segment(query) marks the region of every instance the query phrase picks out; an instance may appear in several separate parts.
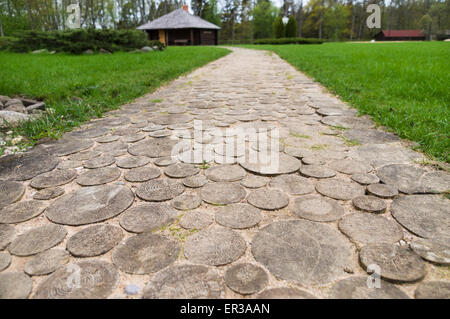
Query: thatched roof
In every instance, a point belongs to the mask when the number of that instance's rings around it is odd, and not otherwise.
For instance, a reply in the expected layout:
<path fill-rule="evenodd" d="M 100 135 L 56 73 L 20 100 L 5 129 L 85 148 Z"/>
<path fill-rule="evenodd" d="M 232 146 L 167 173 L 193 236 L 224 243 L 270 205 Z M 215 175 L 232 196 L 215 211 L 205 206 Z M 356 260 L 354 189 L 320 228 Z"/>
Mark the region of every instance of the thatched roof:
<path fill-rule="evenodd" d="M 143 30 L 173 29 L 193 28 L 198 29 L 221 29 L 218 26 L 202 19 L 198 16 L 192 15 L 187 11 L 181 8 L 141 26 L 136 29 Z"/>

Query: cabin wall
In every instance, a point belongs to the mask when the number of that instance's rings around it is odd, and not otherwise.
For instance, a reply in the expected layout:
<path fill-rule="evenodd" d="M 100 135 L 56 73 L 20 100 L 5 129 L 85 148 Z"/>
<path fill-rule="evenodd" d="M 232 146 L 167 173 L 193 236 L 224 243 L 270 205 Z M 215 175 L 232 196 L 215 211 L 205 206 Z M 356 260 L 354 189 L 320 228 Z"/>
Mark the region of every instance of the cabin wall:
<path fill-rule="evenodd" d="M 165 39 L 168 45 L 218 45 L 218 30 L 190 29 L 175 29 L 173 30 L 146 30 L 149 40 L 160 40 L 160 31 L 165 31 Z M 183 41 L 175 41 L 177 40 L 185 40 Z"/>

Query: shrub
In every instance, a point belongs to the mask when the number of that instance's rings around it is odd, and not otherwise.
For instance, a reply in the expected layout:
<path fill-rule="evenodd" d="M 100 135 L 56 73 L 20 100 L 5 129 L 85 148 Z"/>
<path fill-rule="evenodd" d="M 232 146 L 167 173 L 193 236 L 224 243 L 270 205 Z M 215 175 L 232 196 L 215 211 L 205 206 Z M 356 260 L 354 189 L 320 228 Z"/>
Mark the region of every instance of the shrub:
<path fill-rule="evenodd" d="M 0 51 L 5 50 L 7 50 L 11 45 L 16 38 L 12 37 L 0 37 Z"/>
<path fill-rule="evenodd" d="M 275 38 L 284 38 L 285 36 L 285 27 L 281 16 L 278 16 L 275 20 L 273 26 L 274 30 L 274 34 Z"/>
<path fill-rule="evenodd" d="M 324 41 L 318 39 L 312 38 L 281 38 L 277 39 L 259 39 L 254 41 L 254 44 L 263 45 L 273 45 L 292 44 L 322 44 L 323 42 Z"/>
<path fill-rule="evenodd" d="M 17 52 L 26 52 L 44 49 L 51 51 L 63 52 L 79 54 L 87 50 L 97 51 L 103 49 L 113 52 L 118 51 L 128 51 L 145 46 L 158 46 L 159 49 L 165 47 L 157 41 L 149 41 L 145 32 L 134 30 L 122 30 L 108 29 L 104 30 L 92 29 L 76 29 L 78 30 L 45 32 L 43 31 L 29 31 L 23 32 L 17 35 L 18 39 L 11 41 L 10 50 Z"/>
<path fill-rule="evenodd" d="M 297 37 L 297 22 L 294 16 L 290 16 L 288 21 L 286 25 L 286 38 L 293 38 Z"/>

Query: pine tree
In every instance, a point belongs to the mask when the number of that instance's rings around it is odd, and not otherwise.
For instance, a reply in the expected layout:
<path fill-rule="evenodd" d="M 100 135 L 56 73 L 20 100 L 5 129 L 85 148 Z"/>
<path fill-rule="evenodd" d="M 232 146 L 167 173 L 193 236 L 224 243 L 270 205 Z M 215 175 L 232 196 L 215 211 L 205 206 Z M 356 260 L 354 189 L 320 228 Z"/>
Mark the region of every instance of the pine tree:
<path fill-rule="evenodd" d="M 297 37 L 297 31 L 298 27 L 297 26 L 297 22 L 294 16 L 290 16 L 286 26 L 286 31 L 285 31 L 287 39 L 288 38 L 292 38 Z"/>
<path fill-rule="evenodd" d="M 284 38 L 285 36 L 285 27 L 283 23 L 282 18 L 281 16 L 278 16 L 275 21 L 273 25 L 274 30 L 274 34 L 275 38 Z"/>

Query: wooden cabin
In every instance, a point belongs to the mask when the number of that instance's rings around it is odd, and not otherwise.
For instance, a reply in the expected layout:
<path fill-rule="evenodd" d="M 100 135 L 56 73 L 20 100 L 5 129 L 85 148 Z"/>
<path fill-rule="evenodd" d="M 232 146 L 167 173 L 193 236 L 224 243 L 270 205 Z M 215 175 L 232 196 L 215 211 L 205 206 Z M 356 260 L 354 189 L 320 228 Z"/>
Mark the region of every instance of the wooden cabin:
<path fill-rule="evenodd" d="M 421 41 L 425 40 L 426 36 L 422 31 L 418 30 L 382 30 L 373 37 L 377 41 Z"/>
<path fill-rule="evenodd" d="M 188 6 L 185 6 L 139 27 L 136 29 L 147 31 L 150 40 L 158 40 L 166 45 L 218 45 L 218 31 L 221 28 L 188 12 Z"/>

